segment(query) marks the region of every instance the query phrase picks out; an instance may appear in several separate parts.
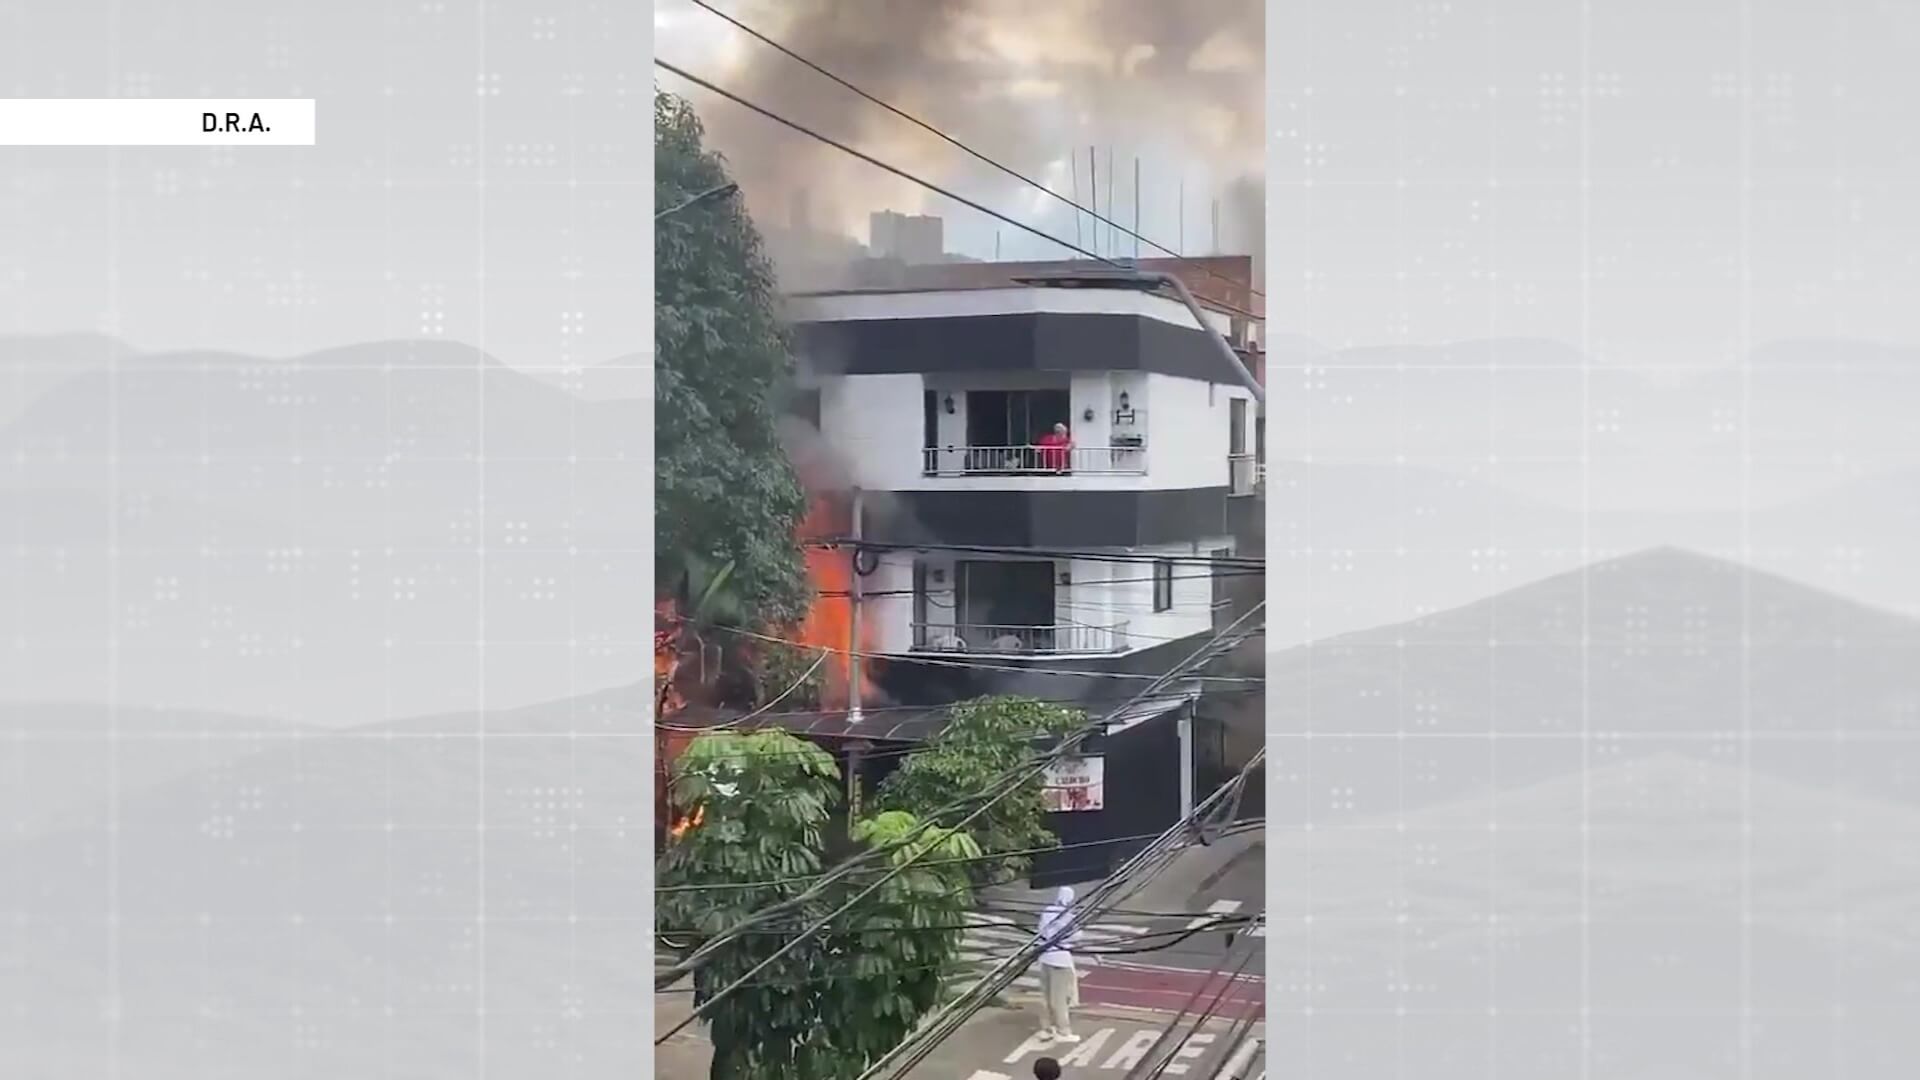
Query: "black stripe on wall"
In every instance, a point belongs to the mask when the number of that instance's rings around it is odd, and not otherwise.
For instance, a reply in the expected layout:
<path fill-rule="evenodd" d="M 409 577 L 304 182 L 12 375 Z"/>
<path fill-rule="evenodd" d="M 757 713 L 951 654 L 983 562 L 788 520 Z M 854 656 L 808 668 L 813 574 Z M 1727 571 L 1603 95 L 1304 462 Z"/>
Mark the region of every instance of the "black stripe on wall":
<path fill-rule="evenodd" d="M 919 491 L 867 493 L 863 527 L 866 540 L 888 544 L 940 543 L 972 546 L 1081 548 L 1172 544 L 1227 536 L 1227 487 L 1125 491 Z"/>
<path fill-rule="evenodd" d="M 796 343 L 806 372 L 815 375 L 937 373 L 965 371 L 1140 371 L 1237 385 L 1237 377 L 1204 332 L 1137 315 L 1083 313 L 1071 314 L 1030 313 L 940 318 L 855 320 L 802 323 L 795 327 Z"/>

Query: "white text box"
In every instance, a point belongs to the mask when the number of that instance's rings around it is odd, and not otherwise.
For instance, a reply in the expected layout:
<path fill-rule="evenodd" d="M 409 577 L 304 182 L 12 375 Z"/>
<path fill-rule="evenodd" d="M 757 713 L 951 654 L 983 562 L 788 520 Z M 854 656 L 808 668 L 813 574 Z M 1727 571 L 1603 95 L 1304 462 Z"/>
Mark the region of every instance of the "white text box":
<path fill-rule="evenodd" d="M 185 146 L 312 146 L 315 141 L 315 103 L 313 99 L 0 99 L 0 146 L 180 147 Z"/>

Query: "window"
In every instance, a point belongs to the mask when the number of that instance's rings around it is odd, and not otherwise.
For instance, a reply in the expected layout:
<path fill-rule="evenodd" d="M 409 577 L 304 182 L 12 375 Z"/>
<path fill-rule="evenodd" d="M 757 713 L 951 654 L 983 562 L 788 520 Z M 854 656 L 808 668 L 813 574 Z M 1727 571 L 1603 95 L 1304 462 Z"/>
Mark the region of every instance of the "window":
<path fill-rule="evenodd" d="M 1173 608 L 1173 563 L 1166 561 L 1156 561 L 1153 570 L 1153 584 L 1154 606 L 1153 610 L 1157 613 L 1169 611 Z"/>

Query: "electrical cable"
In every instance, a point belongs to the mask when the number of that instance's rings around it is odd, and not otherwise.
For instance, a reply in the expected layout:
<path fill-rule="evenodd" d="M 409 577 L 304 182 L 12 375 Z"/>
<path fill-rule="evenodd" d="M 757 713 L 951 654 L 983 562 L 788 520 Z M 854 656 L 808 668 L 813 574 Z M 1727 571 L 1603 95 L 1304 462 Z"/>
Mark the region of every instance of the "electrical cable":
<path fill-rule="evenodd" d="M 892 1077 L 896 1080 L 905 1075 L 1021 974 L 1048 943 L 1036 941 L 1014 956 L 1009 957 L 968 991 L 927 1021 L 910 1038 L 886 1054 L 863 1073 L 860 1080 L 874 1080 L 897 1056 L 906 1058 Z M 1180 838 L 1184 830 L 1215 812 L 1213 805 L 1228 788 L 1243 784 L 1256 762 L 1250 762 L 1248 768 L 1165 832 L 1159 841 L 1145 849 L 1114 875 L 1096 887 L 1093 893 L 1068 913 L 1068 924 L 1062 935 L 1075 934 L 1110 893 L 1117 892 L 1128 877 L 1148 866 L 1149 859 L 1160 858 L 1160 865 L 1149 870 L 1129 894 L 1159 872 L 1178 852 L 1180 845 L 1167 846 Z"/>
<path fill-rule="evenodd" d="M 1181 1048 L 1215 1015 L 1227 992 L 1240 982 L 1242 973 L 1261 950 L 1246 947 L 1243 941 L 1239 947 L 1226 953 L 1164 1028 L 1160 1035 L 1130 1070 L 1124 1080 L 1156 1080 L 1164 1074 Z M 1172 1037 L 1185 1026 L 1182 1022 L 1216 977 L 1224 970 L 1227 961 L 1236 950 L 1243 954 L 1232 972 L 1224 979 L 1204 1010 L 1195 1016 L 1190 1028 L 1176 1041 Z M 1149 1062 L 1153 1063 L 1149 1071 L 1142 1072 Z M 1163 1046 L 1168 1050 L 1163 1056 L 1159 1052 Z"/>
<path fill-rule="evenodd" d="M 737 924 L 736 929 L 706 941 L 667 973 L 656 973 L 656 982 L 667 978 L 667 984 L 694 968 L 708 955 L 732 941 L 737 930 L 764 923 L 820 895 L 829 885 L 880 860 L 889 859 L 931 828 L 939 827 L 957 833 L 1055 760 L 1069 753 L 1091 734 L 1127 708 L 1125 704 L 1102 720 L 1067 735 L 1030 769 L 1009 771 L 1005 780 L 976 795 L 963 798 L 927 815 L 925 820 L 892 843 L 869 850 L 844 862 L 841 870 L 833 872 L 795 897 L 771 906 Z M 731 993 L 735 987 L 766 969 L 816 932 L 818 927 L 848 911 L 923 859 L 930 849 L 924 847 L 896 861 L 886 873 L 821 920 L 712 995 L 682 1021 L 656 1039 L 656 1046 L 686 1027 Z M 1135 695 L 1135 702 L 1148 696 L 1165 683 L 1177 681 L 1185 670 L 1206 664 L 1235 644 L 1230 635 L 1264 607 L 1264 600 L 1219 633 L 1208 643 Z M 948 815 L 978 798 L 982 803 L 952 826 L 936 826 Z M 1257 762 L 1264 754 L 1264 748 L 1254 756 Z"/>
<path fill-rule="evenodd" d="M 857 86 L 846 79 L 703 0 L 689 1 L 765 44 L 857 95 L 932 134 L 966 153 L 1023 183 L 1056 199 L 1080 213 L 1084 213 L 1132 238 L 1183 261 L 1194 259 L 1144 236 L 1084 206 L 964 143 L 955 137 Z M 1195 262 L 1194 267 L 1211 276 L 1246 289 L 1250 295 L 1264 299 L 1264 294 L 1250 285 L 1213 270 L 1203 263 Z"/>
<path fill-rule="evenodd" d="M 927 541 L 893 542 L 844 538 L 814 538 L 803 541 L 807 546 L 833 548 L 852 546 L 879 551 L 910 552 L 933 551 L 1005 556 L 1014 555 L 1138 565 L 1164 564 L 1197 565 L 1218 568 L 1264 571 L 1265 559 L 1242 556 L 1215 556 L 1197 553 L 1172 553 L 1145 551 L 1107 551 L 1024 546 L 958 544 Z"/>
<path fill-rule="evenodd" d="M 1133 271 L 1133 267 L 1097 254 L 1074 243 L 1055 237 L 1043 230 L 1016 219 L 880 159 L 748 100 L 667 61 L 655 58 L 656 66 L 755 113 L 841 151 L 866 163 L 1035 236 L 1118 270 Z M 1251 319 L 1262 319 L 1260 315 L 1214 300 L 1215 307 Z M 1212 332 L 1203 326 L 1202 332 Z"/>
<path fill-rule="evenodd" d="M 1257 916 L 1208 912 L 1170 913 L 1162 917 L 1205 921 L 1162 930 L 1146 931 L 1132 936 L 1135 940 L 1171 938 L 1166 944 L 1143 947 L 1116 945 L 1073 950 L 1076 954 L 1099 955 L 1123 955 L 1161 951 L 1207 932 L 1253 923 Z M 935 931 L 1012 930 L 1025 928 L 1000 922 L 966 922 L 877 928 L 828 927 L 820 932 L 838 937 L 858 937 L 876 934 L 896 934 Z M 697 927 L 656 927 L 656 933 L 682 936 L 700 933 Z M 754 936 L 773 936 L 792 932 L 778 928 L 745 931 Z"/>
<path fill-rule="evenodd" d="M 871 884 L 759 962 L 745 973 L 711 995 L 678 1024 L 656 1040 L 656 1046 L 683 1029 L 721 1000 L 794 949 L 834 919 L 840 917 L 923 858 L 932 849 L 924 847 L 910 853 L 906 859 L 894 861 L 892 868 Z M 990 786 L 980 806 L 949 828 L 958 833 L 1032 776 L 1040 773 L 1048 764 L 1078 745 L 1093 730 L 1090 725 L 1066 737 L 1032 769 L 1022 774 L 1009 773 L 1009 780 L 1001 784 L 997 792 Z M 737 931 L 730 931 L 698 946 L 688 958 L 665 973 L 656 972 L 656 983 L 669 985 L 681 975 L 697 966 L 697 961 L 735 938 Z M 812 886 L 799 896 L 771 907 L 737 925 L 750 927 L 756 918 L 764 921 L 777 912 L 794 907 L 823 890 L 835 877 L 830 877 Z M 1217 646 L 1236 626 L 1261 608 L 1256 606 L 1231 627 L 1217 635 L 1213 643 L 1197 651 L 1182 664 L 1166 674 L 1173 678 L 1182 665 L 1207 662 L 1209 651 Z M 896 851 L 943 819 L 948 811 L 944 809 L 928 814 L 926 820 L 889 847 Z M 847 862 L 848 874 L 859 868 L 862 858 L 858 857 Z M 949 805 L 955 810 L 965 806 L 969 799 L 961 799 Z M 880 857 L 884 849 L 873 849 L 865 858 Z M 1263 750 L 1255 756 L 1255 763 L 1264 755 Z M 1152 692 L 1149 686 L 1141 695 Z M 1240 781 L 1248 774 L 1243 770 Z"/>
<path fill-rule="evenodd" d="M 1163 834 L 1155 833 L 1016 850 L 981 855 L 927 860 L 926 866 L 954 865 L 990 862 L 1008 858 L 1155 839 Z M 769 888 L 816 880 L 825 875 L 824 871 L 819 874 L 764 879 L 756 881 L 709 883 L 654 887 L 655 894 L 730 889 Z M 1264 827 L 1265 821 L 1263 817 L 1240 822 L 1222 834 L 1228 835 Z M 1045 906 L 1043 901 L 1032 901 L 1032 905 Z"/>
<path fill-rule="evenodd" d="M 787 689 L 758 709 L 702 730 L 707 731 L 733 729 L 746 722 L 771 711 L 773 707 L 801 688 L 824 663 L 831 654 L 823 648 L 820 655 L 810 667 Z"/>
<path fill-rule="evenodd" d="M 845 707 L 830 709 L 800 709 L 762 714 L 755 718 L 762 722 L 744 730 L 787 730 L 777 721 L 794 717 L 818 718 L 849 715 L 851 711 Z M 1111 698 L 1078 699 L 1022 697 L 1026 701 L 1089 712 L 1125 699 Z M 864 705 L 861 710 L 863 714 L 933 713 L 954 707 L 910 704 Z M 738 733 L 744 729 L 722 728 L 718 722 L 712 725 L 683 724 L 655 721 L 653 730 L 696 735 L 717 730 Z M 1228 686 L 1207 690 L 1206 699 L 1217 699 L 1236 695 L 1265 694 L 1264 685 L 1254 684 Z M 863 756 L 869 758 L 914 753 L 929 747 L 925 744 L 868 751 Z M 771 751 L 771 753 L 808 754 L 805 750 Z M 1036 731 L 1028 734 L 1036 738 L 1050 733 Z"/>
<path fill-rule="evenodd" d="M 860 1080 L 876 1080 L 898 1059 L 901 1063 L 891 1074 L 892 1080 L 903 1077 L 986 1003 L 1006 988 L 1050 942 L 1036 941 L 1005 960 L 969 990 L 931 1016 L 908 1039 L 885 1054 L 861 1073 Z M 1119 891 L 1126 881 L 1156 858 L 1161 862 L 1127 893 L 1136 891 L 1186 845 L 1178 842 L 1218 812 L 1231 792 L 1243 786 L 1264 760 L 1264 746 L 1232 780 L 1223 785 L 1091 892 L 1089 896 L 1066 913 L 1067 923 L 1060 936 L 1075 934 L 1099 908 L 1106 896 Z"/>
<path fill-rule="evenodd" d="M 854 650 L 841 647 L 822 646 L 680 615 L 662 615 L 663 618 L 776 644 L 781 644 L 804 650 L 820 649 L 838 655 L 855 656 L 905 665 L 919 665 L 1035 675 L 1156 681 L 1162 676 L 1143 673 L 1051 668 L 1012 664 L 1001 664 L 965 658 L 881 653 L 869 650 Z M 1211 683 L 1265 683 L 1265 677 L 1192 675 L 1190 680 Z"/>
<path fill-rule="evenodd" d="M 1115 947 L 1103 949 L 1074 950 L 1076 955 L 1141 955 L 1169 950 L 1195 934 L 1216 927 L 1201 927 L 1166 943 L 1147 947 Z M 871 977 L 851 974 L 823 974 L 803 980 L 758 980 L 743 984 L 742 988 L 767 988 L 798 989 L 824 982 L 836 982 L 854 978 Z M 922 971 L 953 966 L 968 966 L 956 958 L 945 962 L 904 966 L 893 971 Z M 655 993 L 695 993 L 696 987 L 674 987 L 656 989 Z M 955 927 L 924 927 L 915 929 L 952 929 Z M 909 932 L 903 929 L 888 932 Z M 859 931 L 849 931 L 849 935 Z"/>

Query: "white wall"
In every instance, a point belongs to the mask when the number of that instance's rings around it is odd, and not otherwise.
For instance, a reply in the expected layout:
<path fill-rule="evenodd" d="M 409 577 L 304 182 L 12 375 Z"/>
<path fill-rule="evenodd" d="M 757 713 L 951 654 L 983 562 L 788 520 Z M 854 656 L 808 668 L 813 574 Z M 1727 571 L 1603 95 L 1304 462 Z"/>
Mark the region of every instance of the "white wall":
<path fill-rule="evenodd" d="M 1071 563 L 1072 584 L 1066 596 L 1056 598 L 1056 606 L 1072 621 L 1096 625 L 1127 624 L 1130 652 L 1211 631 L 1213 590 L 1209 567 L 1200 561 L 1173 564 L 1173 606 L 1168 612 L 1154 612 L 1153 568 L 1150 562 L 1113 562 L 1079 558 Z M 1216 538 L 1195 543 L 1125 550 L 1135 557 L 1156 554 L 1203 559 L 1215 549 L 1232 547 L 1230 539 Z"/>
<path fill-rule="evenodd" d="M 1146 375 L 1149 415 L 1142 419 L 1147 428 L 1148 468 L 1152 488 L 1189 488 L 1222 487 L 1229 485 L 1228 453 L 1230 445 L 1231 399 L 1248 400 L 1244 424 L 1247 449 L 1252 451 L 1255 411 L 1250 393 L 1242 387 L 1206 383 L 1156 374 Z"/>
<path fill-rule="evenodd" d="M 912 568 L 915 556 L 910 552 L 886 552 L 880 556 L 874 572 L 861 580 L 863 592 L 862 610 L 863 634 L 874 652 L 903 655 L 912 648 L 913 580 Z M 930 607 L 929 620 L 937 622 L 940 615 L 951 617 L 952 576 L 950 570 L 943 583 L 930 583 L 930 589 L 946 589 L 945 608 Z"/>

